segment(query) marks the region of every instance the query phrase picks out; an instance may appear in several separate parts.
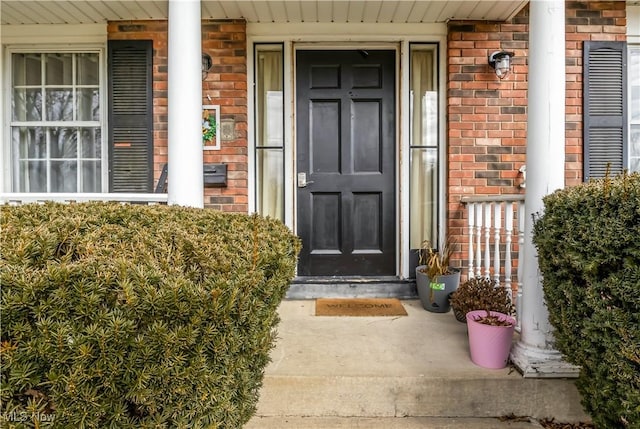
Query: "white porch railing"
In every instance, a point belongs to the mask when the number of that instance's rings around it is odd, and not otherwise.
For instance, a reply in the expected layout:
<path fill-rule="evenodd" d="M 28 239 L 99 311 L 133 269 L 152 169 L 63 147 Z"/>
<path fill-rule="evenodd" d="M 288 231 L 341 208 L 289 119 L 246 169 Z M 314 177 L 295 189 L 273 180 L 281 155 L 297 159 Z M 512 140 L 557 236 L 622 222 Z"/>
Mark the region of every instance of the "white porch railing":
<path fill-rule="evenodd" d="M 0 204 L 18 205 L 30 203 L 43 203 L 49 201 L 69 203 L 74 202 L 101 201 L 112 201 L 126 203 L 146 204 L 150 205 L 157 204 L 167 204 L 168 196 L 166 193 L 0 193 Z"/>
<path fill-rule="evenodd" d="M 468 278 L 481 277 L 492 278 L 506 289 L 513 300 L 514 297 L 513 279 L 515 270 L 517 283 L 516 294 L 516 312 L 520 315 L 520 308 L 522 292 L 522 253 L 524 241 L 524 195 L 501 195 L 499 196 L 485 196 L 463 197 L 460 201 L 466 205 L 468 225 Z M 517 244 L 517 264 L 513 264 L 513 253 L 516 248 L 514 240 Z"/>

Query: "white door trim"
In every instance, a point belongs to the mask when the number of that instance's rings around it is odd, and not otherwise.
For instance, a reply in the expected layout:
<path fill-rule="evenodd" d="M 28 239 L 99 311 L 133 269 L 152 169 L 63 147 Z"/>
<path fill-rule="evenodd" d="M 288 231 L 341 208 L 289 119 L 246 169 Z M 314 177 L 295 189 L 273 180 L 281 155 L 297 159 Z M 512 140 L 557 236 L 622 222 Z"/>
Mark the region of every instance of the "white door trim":
<path fill-rule="evenodd" d="M 347 49 L 351 48 L 366 49 L 393 49 L 397 51 L 396 70 L 396 115 L 397 119 L 396 136 L 397 141 L 396 160 L 396 235 L 397 275 L 401 278 L 409 277 L 409 179 L 409 121 L 406 113 L 409 109 L 408 97 L 403 97 L 409 86 L 409 43 L 437 43 L 439 47 L 438 70 L 440 78 L 439 86 L 440 98 L 439 104 L 440 114 L 440 162 L 439 228 L 442 232 L 446 226 L 446 120 L 446 39 L 447 29 L 445 24 L 332 24 L 307 23 L 303 24 L 247 24 L 247 39 L 248 113 L 248 182 L 249 212 L 255 212 L 255 167 L 254 68 L 254 43 L 284 43 L 284 113 L 285 117 L 284 154 L 285 173 L 284 184 L 285 211 L 284 220 L 287 226 L 296 232 L 295 187 L 294 178 L 296 173 L 295 156 L 295 99 L 294 95 L 295 71 L 295 50 L 300 49 Z"/>

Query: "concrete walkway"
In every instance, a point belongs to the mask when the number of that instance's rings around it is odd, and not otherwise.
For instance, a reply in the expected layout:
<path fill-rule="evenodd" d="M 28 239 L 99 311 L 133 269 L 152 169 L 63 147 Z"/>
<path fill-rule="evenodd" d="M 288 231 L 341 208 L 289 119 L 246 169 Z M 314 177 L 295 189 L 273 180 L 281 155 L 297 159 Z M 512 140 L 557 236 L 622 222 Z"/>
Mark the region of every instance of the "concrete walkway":
<path fill-rule="evenodd" d="M 540 429 L 544 427 L 533 419 L 526 421 L 501 421 L 495 418 L 437 418 L 423 417 L 373 418 L 351 417 L 327 417 L 323 418 L 313 417 L 255 417 L 244 429 L 382 429 Z"/>
<path fill-rule="evenodd" d="M 272 362 L 267 368 L 256 417 L 245 427 L 250 428 L 441 428 L 523 428 L 540 427 L 535 421 L 501 422 L 494 418 L 511 414 L 535 418 L 554 417 L 558 421 L 588 420 L 579 403 L 579 397 L 572 380 L 524 379 L 514 369 L 490 370 L 473 365 L 469 357 L 466 325 L 456 321 L 452 313 L 437 314 L 424 311 L 417 300 L 403 301 L 409 316 L 393 317 L 315 317 L 315 301 L 305 301 L 283 301 L 279 311 L 282 319 L 279 326 L 277 347 L 272 351 Z"/>

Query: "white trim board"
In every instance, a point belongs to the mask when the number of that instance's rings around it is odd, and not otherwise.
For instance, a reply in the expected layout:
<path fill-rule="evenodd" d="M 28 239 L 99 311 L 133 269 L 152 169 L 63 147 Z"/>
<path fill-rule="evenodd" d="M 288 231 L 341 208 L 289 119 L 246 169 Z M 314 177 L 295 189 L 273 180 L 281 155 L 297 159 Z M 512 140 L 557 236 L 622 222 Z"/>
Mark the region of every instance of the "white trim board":
<path fill-rule="evenodd" d="M 101 24 L 60 24 L 56 25 L 52 24 L 30 25 L 4 25 L 0 26 L 0 34 L 2 34 L 2 44 L 40 44 L 44 43 L 48 44 L 77 43 L 106 43 L 107 39 L 107 23 Z"/>
<path fill-rule="evenodd" d="M 627 34 L 628 42 L 633 43 L 640 43 L 640 6 L 630 6 L 628 5 L 626 10 L 627 18 Z"/>
<path fill-rule="evenodd" d="M 248 40 L 257 37 L 265 37 L 278 38 L 282 40 L 309 41 L 319 40 L 327 42 L 335 41 L 348 42 L 359 42 L 375 40 L 387 42 L 395 42 L 415 37 L 424 38 L 430 38 L 447 37 L 447 25 L 443 23 L 429 24 L 395 24 L 381 23 L 377 24 L 355 23 L 346 24 L 334 23 L 302 23 L 272 24 L 248 23 L 246 28 Z"/>

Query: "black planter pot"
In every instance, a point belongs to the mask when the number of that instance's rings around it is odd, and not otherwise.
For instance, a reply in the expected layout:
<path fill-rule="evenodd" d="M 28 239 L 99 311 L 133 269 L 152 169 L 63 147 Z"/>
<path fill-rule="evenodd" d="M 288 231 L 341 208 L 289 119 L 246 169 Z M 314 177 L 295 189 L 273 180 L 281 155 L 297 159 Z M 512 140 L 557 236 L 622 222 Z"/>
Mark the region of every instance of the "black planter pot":
<path fill-rule="evenodd" d="M 458 287 L 460 280 L 460 269 L 450 268 L 451 274 L 439 276 L 435 279 L 430 279 L 422 270 L 427 266 L 421 265 L 416 268 L 416 281 L 417 291 L 423 307 L 426 310 L 438 313 L 445 313 L 450 310 L 449 297 Z"/>

